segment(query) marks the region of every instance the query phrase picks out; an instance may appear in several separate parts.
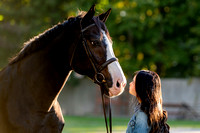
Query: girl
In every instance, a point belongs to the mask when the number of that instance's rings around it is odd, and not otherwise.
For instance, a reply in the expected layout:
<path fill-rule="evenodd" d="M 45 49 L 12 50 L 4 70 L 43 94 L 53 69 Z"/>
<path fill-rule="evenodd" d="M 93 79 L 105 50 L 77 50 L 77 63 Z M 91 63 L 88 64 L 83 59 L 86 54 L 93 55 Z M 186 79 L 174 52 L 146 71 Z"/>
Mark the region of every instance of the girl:
<path fill-rule="evenodd" d="M 130 94 L 135 95 L 138 101 L 138 104 L 135 108 L 134 113 L 130 121 L 129 121 L 126 133 L 169 133 L 169 127 L 166 123 L 167 119 L 167 112 L 162 110 L 162 101 L 161 84 L 160 79 L 157 73 L 150 71 L 146 70 L 143 70 L 136 72 L 132 82 L 130 83 L 129 92 Z"/>

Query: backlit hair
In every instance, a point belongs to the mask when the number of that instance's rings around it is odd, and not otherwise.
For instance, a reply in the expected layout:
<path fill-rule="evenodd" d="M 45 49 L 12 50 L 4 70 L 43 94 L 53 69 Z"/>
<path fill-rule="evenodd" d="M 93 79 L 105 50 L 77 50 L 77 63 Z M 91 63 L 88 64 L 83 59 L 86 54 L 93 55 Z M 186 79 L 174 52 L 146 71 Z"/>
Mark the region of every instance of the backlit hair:
<path fill-rule="evenodd" d="M 148 118 L 148 125 L 151 126 L 151 131 L 149 132 L 158 132 L 164 129 L 160 129 L 164 123 L 163 120 L 168 118 L 167 117 L 166 111 L 163 112 L 162 104 L 162 100 L 161 83 L 160 78 L 158 74 L 152 71 L 146 70 L 140 70 L 142 71 L 137 71 L 135 74 L 136 78 L 135 79 L 135 83 L 136 95 L 137 99 L 141 102 L 141 110 L 147 114 Z"/>

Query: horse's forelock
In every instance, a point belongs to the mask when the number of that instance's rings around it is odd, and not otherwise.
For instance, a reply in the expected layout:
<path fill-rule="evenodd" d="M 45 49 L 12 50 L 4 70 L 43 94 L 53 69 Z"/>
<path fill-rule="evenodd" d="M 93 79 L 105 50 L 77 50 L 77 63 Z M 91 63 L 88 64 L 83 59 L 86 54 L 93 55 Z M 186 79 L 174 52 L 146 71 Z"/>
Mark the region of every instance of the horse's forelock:
<path fill-rule="evenodd" d="M 93 19 L 95 23 L 99 29 L 103 29 L 106 33 L 108 36 L 109 38 L 110 36 L 108 30 L 106 27 L 105 23 L 100 20 L 98 16 L 94 16 Z M 88 13 L 86 11 L 78 11 L 78 16 L 76 17 L 80 18 L 82 18 Z"/>
<path fill-rule="evenodd" d="M 95 23 L 101 32 L 101 29 L 104 30 L 108 38 L 111 40 L 111 38 L 109 34 L 109 32 L 104 22 L 101 21 L 98 16 L 96 17 L 93 18 L 93 19 Z"/>
<path fill-rule="evenodd" d="M 80 11 L 79 9 L 78 14 L 77 18 L 78 17 L 82 18 L 88 13 L 85 11 Z"/>
<path fill-rule="evenodd" d="M 101 29 L 104 30 L 109 40 L 112 42 L 112 39 L 106 26 L 104 22 L 102 22 L 98 17 L 98 22 L 100 26 Z"/>

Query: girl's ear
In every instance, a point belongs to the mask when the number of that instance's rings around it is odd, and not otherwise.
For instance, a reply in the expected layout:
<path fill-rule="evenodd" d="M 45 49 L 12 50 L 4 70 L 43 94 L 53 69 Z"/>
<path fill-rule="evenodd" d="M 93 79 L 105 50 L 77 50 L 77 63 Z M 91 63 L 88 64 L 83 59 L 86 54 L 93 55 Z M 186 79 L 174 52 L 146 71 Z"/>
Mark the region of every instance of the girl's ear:
<path fill-rule="evenodd" d="M 95 13 L 95 5 L 92 5 L 92 6 L 87 13 L 83 18 L 81 22 L 82 27 L 86 26 L 93 18 Z"/>
<path fill-rule="evenodd" d="M 103 22 L 105 23 L 111 12 L 111 7 L 108 11 L 99 15 L 99 19 Z"/>

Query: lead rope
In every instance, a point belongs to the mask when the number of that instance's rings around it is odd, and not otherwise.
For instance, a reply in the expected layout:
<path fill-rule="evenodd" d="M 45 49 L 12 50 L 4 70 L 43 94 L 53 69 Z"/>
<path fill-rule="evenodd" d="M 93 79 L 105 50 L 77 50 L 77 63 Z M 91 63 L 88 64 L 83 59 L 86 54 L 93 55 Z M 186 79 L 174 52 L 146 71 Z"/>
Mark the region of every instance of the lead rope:
<path fill-rule="evenodd" d="M 110 130 L 110 133 L 112 133 L 112 120 L 111 107 L 111 101 L 110 97 L 108 102 L 109 114 L 109 126 L 108 128 L 107 118 L 105 106 L 105 103 L 103 90 L 101 87 L 101 91 L 102 103 L 104 116 L 106 127 L 106 129 L 107 133 L 109 133 Z"/>
<path fill-rule="evenodd" d="M 112 120 L 111 107 L 111 99 L 109 97 L 109 121 L 110 129 L 110 133 L 112 133 Z"/>

